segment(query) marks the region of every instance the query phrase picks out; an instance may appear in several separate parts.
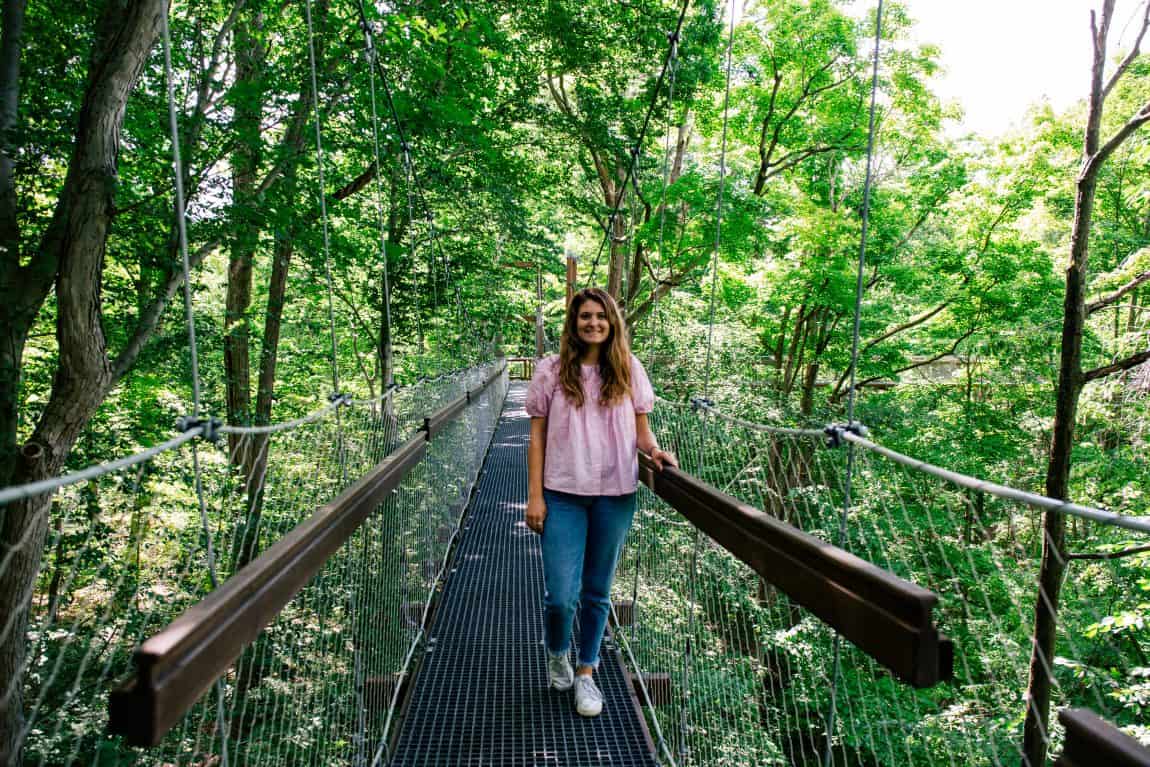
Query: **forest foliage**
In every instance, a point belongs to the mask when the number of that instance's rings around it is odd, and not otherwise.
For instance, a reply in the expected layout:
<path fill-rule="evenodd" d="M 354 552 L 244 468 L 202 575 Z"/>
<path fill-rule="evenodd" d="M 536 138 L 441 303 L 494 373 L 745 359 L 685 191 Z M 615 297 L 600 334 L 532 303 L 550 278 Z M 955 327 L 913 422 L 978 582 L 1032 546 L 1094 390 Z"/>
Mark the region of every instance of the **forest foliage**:
<path fill-rule="evenodd" d="M 733 29 L 730 81 L 726 78 L 727 12 L 713 0 L 690 4 L 661 89 L 656 88 L 681 6 L 662 0 L 548 0 L 531 9 L 498 0 L 382 4 L 313 0 L 310 38 L 304 2 L 182 0 L 171 5 L 170 21 L 203 411 L 239 425 L 286 420 L 325 403 L 336 368 L 341 389 L 365 396 L 493 356 L 535 354 L 537 314 L 554 344 L 564 310 L 566 257 L 575 257 L 580 281 L 607 284 L 624 309 L 636 347 L 665 399 L 683 401 L 706 388 L 721 410 L 764 423 L 818 425 L 843 417 L 851 392 L 853 318 L 865 175 L 873 10 L 834 0 L 748 2 Z M 1067 497 L 1128 515 L 1150 517 L 1150 134 L 1141 128 L 1150 98 L 1150 58 L 1104 47 L 1105 111 L 1085 99 L 1064 112 L 1037 103 L 1003 136 L 955 135 L 950 123 L 963 108 L 934 94 L 940 48 L 916 41 L 913 16 L 895 1 L 885 5 L 878 71 L 877 124 L 856 384 L 856 415 L 883 444 L 949 468 L 1040 493 L 1048 490 L 1066 316 L 1064 283 L 1078 243 L 1088 248 Z M 165 76 L 157 23 L 166 1 L 120 0 L 62 5 L 44 0 L 5 0 L 0 91 L 0 274 L 0 449 L 5 484 L 93 464 L 163 440 L 192 405 L 188 337 L 184 322 Z M 1150 696 L 1143 681 L 1150 651 L 1148 552 L 1104 564 L 1070 562 L 1070 581 L 1101 583 L 1095 598 L 1114 606 L 1100 621 L 1068 620 L 1085 635 L 1120 639 L 1122 725 L 1146 727 Z M 4 509 L 2 545 L 32 539 L 6 577 L 37 578 L 47 522 L 26 511 Z M 1099 165 L 1086 228 L 1081 223 L 1084 138 L 1095 115 L 1101 137 L 1122 137 Z M 1073 524 L 1061 552 L 1120 551 L 1134 542 Z M 1036 515 L 1016 508 L 997 532 L 1039 524 Z M 1043 540 L 1036 528 L 1018 544 L 1037 565 Z M 259 472 L 258 456 L 240 456 L 239 471 Z M 313 43 L 318 93 L 312 91 L 309 42 Z M 1099 35 L 1084 8 L 1081 34 Z"/>

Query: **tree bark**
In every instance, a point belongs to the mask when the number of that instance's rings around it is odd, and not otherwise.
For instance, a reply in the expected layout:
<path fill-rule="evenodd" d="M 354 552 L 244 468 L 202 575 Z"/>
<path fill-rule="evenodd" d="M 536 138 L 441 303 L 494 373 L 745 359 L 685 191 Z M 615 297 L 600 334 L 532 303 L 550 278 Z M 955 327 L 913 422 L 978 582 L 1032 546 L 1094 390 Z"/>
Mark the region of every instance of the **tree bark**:
<path fill-rule="evenodd" d="M 1125 126 L 1104 144 L 1099 141 L 1104 99 L 1122 69 L 1105 86 L 1103 82 L 1107 37 L 1114 10 L 1114 0 L 1103 0 L 1100 21 L 1091 13 L 1093 45 L 1092 81 L 1084 138 L 1084 160 L 1076 184 L 1074 221 L 1072 227 L 1070 262 L 1066 270 L 1063 323 L 1056 405 L 1045 485 L 1046 496 L 1065 500 L 1068 495 L 1076 411 L 1084 380 L 1082 368 L 1082 337 L 1087 314 L 1085 305 L 1088 273 L 1089 239 L 1099 172 L 1105 160 L 1133 131 Z M 1053 660 L 1055 655 L 1059 598 L 1066 567 L 1065 517 L 1047 511 L 1043 523 L 1044 531 L 1037 596 L 1034 609 L 1035 623 L 1027 695 L 1028 704 L 1023 733 L 1023 767 L 1044 767 L 1047 760 Z"/>
<path fill-rule="evenodd" d="M 19 238 L 15 185 L 15 158 L 14 134 L 17 124 L 20 77 L 20 53 L 27 0 L 4 0 L 0 13 L 0 103 L 0 243 L 7 248 L 18 246 Z M 8 250 L 5 255 L 16 253 L 16 250 Z"/>
<path fill-rule="evenodd" d="M 126 104 L 158 35 L 161 14 L 168 10 L 165 0 L 109 0 L 99 20 L 90 69 L 78 121 L 74 149 L 51 222 L 31 263 L 39 272 L 56 271 L 58 362 L 49 401 L 31 437 L 9 469 L 11 482 L 30 482 L 58 474 L 74 444 L 115 381 L 102 326 L 100 297 L 106 239 L 113 213 L 120 135 Z M 0 524 L 0 557 L 7 565 L 0 575 L 0 615 L 4 616 L 7 631 L 0 643 L 0 679 L 12 689 L 0 698 L 0 765 L 19 761 L 23 720 L 21 687 L 26 650 L 26 629 L 31 595 L 39 571 L 48 523 L 49 497 L 41 496 L 5 506 Z M 2 335 L 12 338 L 11 327 Z"/>
<path fill-rule="evenodd" d="M 236 81 L 232 89 L 234 105 L 233 127 L 236 137 L 236 147 L 232 154 L 233 202 L 231 208 L 232 243 L 229 255 L 228 279 L 225 302 L 224 352 L 227 422 L 234 425 L 248 425 L 251 421 L 250 342 L 250 321 L 248 315 L 251 302 L 253 264 L 263 226 L 256 186 L 262 155 L 261 125 L 263 109 L 264 72 L 265 51 L 262 38 L 263 16 L 260 0 L 249 0 L 235 28 Z M 242 467 L 250 467 L 251 456 L 244 452 L 241 435 L 229 435 L 231 461 Z"/>
<path fill-rule="evenodd" d="M 18 458 L 17 432 L 19 420 L 19 392 L 22 355 L 31 327 L 51 287 L 55 271 L 55 261 L 51 254 L 35 254 L 27 266 L 21 267 L 21 246 L 14 173 L 16 148 L 14 142 L 20 92 L 20 50 L 22 43 L 26 0 L 5 0 L 0 10 L 2 26 L 0 33 L 0 485 L 9 484 Z"/>
<path fill-rule="evenodd" d="M 604 202 L 608 208 L 614 209 L 616 205 L 620 206 L 615 216 L 608 219 L 609 235 L 609 254 L 607 292 L 618 301 L 622 298 L 621 293 L 627 250 L 627 228 L 625 222 L 626 213 L 621 206 L 621 201 L 627 190 L 618 184 L 612 183 L 604 187 Z"/>

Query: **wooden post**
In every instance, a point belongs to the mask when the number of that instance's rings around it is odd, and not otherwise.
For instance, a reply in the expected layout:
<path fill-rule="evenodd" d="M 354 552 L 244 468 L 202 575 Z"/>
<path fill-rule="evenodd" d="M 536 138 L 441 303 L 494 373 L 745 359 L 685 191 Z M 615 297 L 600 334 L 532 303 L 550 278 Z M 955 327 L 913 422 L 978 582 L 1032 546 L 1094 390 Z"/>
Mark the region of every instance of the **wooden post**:
<path fill-rule="evenodd" d="M 577 279 L 577 258 L 571 254 L 569 250 L 565 253 L 566 259 L 566 305 L 569 306 L 575 291 L 575 287 Z"/>
<path fill-rule="evenodd" d="M 537 267 L 537 278 L 536 283 L 537 299 L 537 303 L 535 319 L 535 357 L 538 359 L 543 357 L 545 352 L 545 340 L 543 318 L 543 293 L 542 272 L 541 267 Z"/>

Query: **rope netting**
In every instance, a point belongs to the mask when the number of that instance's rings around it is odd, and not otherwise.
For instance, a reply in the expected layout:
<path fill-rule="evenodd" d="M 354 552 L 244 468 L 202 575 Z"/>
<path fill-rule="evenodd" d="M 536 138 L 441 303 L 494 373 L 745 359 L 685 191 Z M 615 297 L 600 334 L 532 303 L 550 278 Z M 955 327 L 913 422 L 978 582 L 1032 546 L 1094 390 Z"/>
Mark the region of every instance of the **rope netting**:
<path fill-rule="evenodd" d="M 221 583 L 383 459 L 422 427 L 424 417 L 486 380 L 494 368 L 482 366 L 390 391 L 386 397 L 330 406 L 281 427 L 223 428 L 229 439 L 198 446 L 206 515 L 200 519 L 190 445 L 183 444 L 128 468 L 119 468 L 58 490 L 50 501 L 51 529 L 31 602 L 25 674 L 3 682 L 3 704 L 23 697 L 23 761 L 24 765 L 373 763 L 390 727 L 403 674 L 420 639 L 424 617 L 495 425 L 506 390 L 506 376 L 485 389 L 428 444 L 427 455 L 243 654 L 219 686 L 210 690 L 156 750 L 139 751 L 106 734 L 109 690 L 131 671 L 133 649 L 213 589 L 210 560 Z"/>
<path fill-rule="evenodd" d="M 642 486 L 639 515 L 620 566 L 614 592 L 615 603 L 634 603 L 616 634 L 635 672 L 664 686 L 659 697 L 648 697 L 647 715 L 658 727 L 664 756 L 680 765 L 786 764 L 881 765 L 1019 765 L 1041 535 L 1041 510 L 1022 500 L 972 489 L 893 460 L 861 441 L 855 452 L 851 512 L 843 548 L 939 595 L 935 623 L 954 640 L 954 680 L 916 691 L 846 641 L 841 643 L 840 678 L 834 680 L 835 632 L 797 605 Z M 683 468 L 721 490 L 824 541 L 837 541 L 844 490 L 846 449 L 828 447 L 820 430 L 768 429 L 703 408 L 661 401 L 651 419 L 662 446 L 677 451 Z M 1140 713 L 1150 692 L 1145 669 L 1130 662 L 1138 605 L 1145 602 L 1147 554 L 1073 563 L 1062 598 L 1057 657 L 1048 660 L 1056 683 L 1055 706 L 1086 706 L 1114 723 L 1147 734 Z M 1107 552 L 1150 542 L 1145 520 L 1120 520 L 1141 530 L 1120 528 L 1099 509 L 1099 519 L 1075 518 L 1075 547 Z M 1046 733 L 1054 753 L 1061 747 L 1062 731 Z"/>

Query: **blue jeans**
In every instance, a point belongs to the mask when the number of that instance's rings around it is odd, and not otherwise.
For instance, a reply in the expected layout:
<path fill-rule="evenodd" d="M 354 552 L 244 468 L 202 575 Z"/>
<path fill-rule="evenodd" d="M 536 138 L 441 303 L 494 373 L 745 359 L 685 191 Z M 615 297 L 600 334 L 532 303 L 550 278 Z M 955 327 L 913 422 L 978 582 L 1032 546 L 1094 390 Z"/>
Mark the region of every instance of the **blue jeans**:
<path fill-rule="evenodd" d="M 610 610 L 610 592 L 616 566 L 636 509 L 636 495 L 610 496 L 584 496 L 544 489 L 544 498 L 547 510 L 542 537 L 542 549 L 545 585 L 545 644 L 551 654 L 565 654 L 569 649 L 574 617 L 578 606 L 580 626 L 578 664 L 598 668 L 600 646 Z"/>

